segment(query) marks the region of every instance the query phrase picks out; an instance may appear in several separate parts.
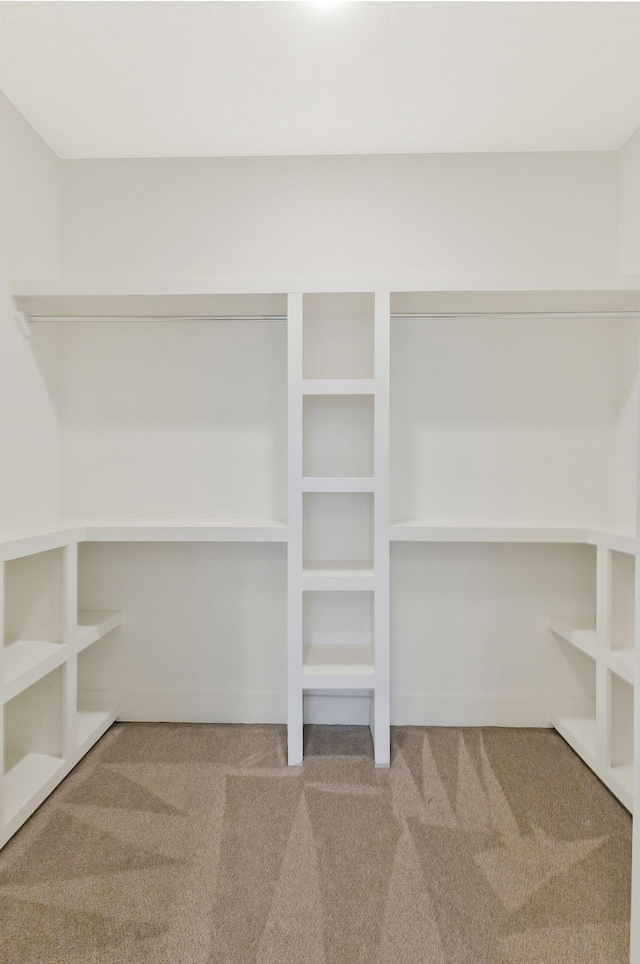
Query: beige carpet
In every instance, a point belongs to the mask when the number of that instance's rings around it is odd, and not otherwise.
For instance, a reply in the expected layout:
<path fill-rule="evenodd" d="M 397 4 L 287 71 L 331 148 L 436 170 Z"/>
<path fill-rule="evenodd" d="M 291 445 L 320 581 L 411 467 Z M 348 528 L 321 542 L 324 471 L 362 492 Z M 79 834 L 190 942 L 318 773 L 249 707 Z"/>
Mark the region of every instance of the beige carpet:
<path fill-rule="evenodd" d="M 393 732 L 393 763 L 390 771 L 374 769 L 368 730 L 307 727 L 305 767 L 286 768 L 284 727 L 117 724 L 0 854 L 0 961 L 9 964 L 335 964 L 628 964 L 631 820 L 626 812 L 553 731 L 500 729 L 468 730 L 400 728 Z"/>

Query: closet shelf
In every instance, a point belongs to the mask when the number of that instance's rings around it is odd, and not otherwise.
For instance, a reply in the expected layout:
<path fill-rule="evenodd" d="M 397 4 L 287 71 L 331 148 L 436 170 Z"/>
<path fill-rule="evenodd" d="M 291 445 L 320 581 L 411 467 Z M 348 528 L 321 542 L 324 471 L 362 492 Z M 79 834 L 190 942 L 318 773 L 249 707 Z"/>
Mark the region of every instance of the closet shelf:
<path fill-rule="evenodd" d="M 46 641 L 17 641 L 4 648 L 3 655 L 3 671 L 2 702 L 5 703 L 64 663 L 69 650 L 66 644 Z"/>
<path fill-rule="evenodd" d="M 605 661 L 611 670 L 627 682 L 633 685 L 635 682 L 635 654 L 633 649 L 611 649 L 605 651 Z"/>
<path fill-rule="evenodd" d="M 528 524 L 524 525 L 488 523 L 407 521 L 390 526 L 390 541 L 459 542 L 535 543 L 570 543 L 575 544 L 586 543 L 590 540 L 588 528 L 551 526 Z"/>
<path fill-rule="evenodd" d="M 374 588 L 374 569 L 371 561 L 339 561 L 330 561 L 305 562 L 303 566 L 302 581 L 304 590 L 346 590 L 365 590 Z"/>
<path fill-rule="evenodd" d="M 632 811 L 633 803 L 633 764 L 611 767 L 608 772 L 609 778 L 613 785 L 612 790 L 625 806 Z"/>
<path fill-rule="evenodd" d="M 78 709 L 76 716 L 76 742 L 77 752 L 82 756 L 100 738 L 113 723 L 117 716 L 117 707 L 113 706 L 108 709 L 91 710 L 85 709 Z"/>
<path fill-rule="evenodd" d="M 273 520 L 251 519 L 161 519 L 104 519 L 84 521 L 85 541 L 182 541 L 205 542 L 213 541 L 236 542 L 287 542 L 287 525 Z"/>
<path fill-rule="evenodd" d="M 514 523 L 451 521 L 447 522 L 415 520 L 392 524 L 390 528 L 390 541 L 510 543 L 560 543 L 601 545 L 634 556 L 636 541 L 634 532 L 613 528 L 592 528 L 588 526 L 566 526 L 538 523 Z"/>
<path fill-rule="evenodd" d="M 549 628 L 552 632 L 572 645 L 591 658 L 596 659 L 604 654 L 604 649 L 598 645 L 595 624 L 595 616 L 569 615 L 571 616 L 552 616 L 549 620 Z"/>
<path fill-rule="evenodd" d="M 313 477 L 309 476 L 302 479 L 302 492 L 341 493 L 370 493 L 374 492 L 374 477 Z"/>
<path fill-rule="evenodd" d="M 596 729 L 595 708 L 592 716 L 568 717 L 559 717 L 553 720 L 553 726 L 588 766 L 593 769 L 595 768 L 596 750 Z"/>
<path fill-rule="evenodd" d="M 375 671 L 373 647 L 354 644 L 317 644 L 304 647 L 303 682 L 305 686 L 317 688 L 355 689 L 362 688 L 369 689 L 373 688 Z"/>
<path fill-rule="evenodd" d="M 373 395 L 375 390 L 375 379 L 302 379 L 302 395 Z"/>
<path fill-rule="evenodd" d="M 63 759 L 45 754 L 27 754 L 4 774 L 4 822 L 7 826 L 12 820 L 20 815 L 22 810 L 26 808 L 31 812 L 45 799 L 58 781 L 59 772 L 66 763 Z"/>
<path fill-rule="evenodd" d="M 120 625 L 121 618 L 119 612 L 113 611 L 93 611 L 81 610 L 78 614 L 77 649 L 81 651 Z"/>
<path fill-rule="evenodd" d="M 635 658 L 633 649 L 607 649 L 598 644 L 595 627 L 595 616 L 575 616 L 554 616 L 549 618 L 549 629 L 555 634 L 569 643 L 594 660 L 602 662 L 613 672 L 629 683 L 633 684 L 635 680 Z"/>

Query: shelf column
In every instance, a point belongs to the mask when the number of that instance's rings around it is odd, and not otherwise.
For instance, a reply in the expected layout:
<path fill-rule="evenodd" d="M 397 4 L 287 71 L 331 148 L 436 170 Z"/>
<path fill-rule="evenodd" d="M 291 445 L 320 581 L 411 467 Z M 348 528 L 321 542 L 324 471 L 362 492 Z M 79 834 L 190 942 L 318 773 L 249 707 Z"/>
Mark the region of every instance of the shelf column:
<path fill-rule="evenodd" d="M 595 701 L 596 723 L 596 734 L 595 755 L 596 767 L 606 769 L 610 766 L 611 750 L 611 688 L 608 667 L 599 659 L 596 664 L 596 697 Z M 602 652 L 610 646 L 611 610 L 611 553 L 607 546 L 599 544 L 596 551 L 596 642 Z"/>
<path fill-rule="evenodd" d="M 70 759 L 74 756 L 76 749 L 77 685 L 77 651 L 78 547 L 76 543 L 64 547 L 63 576 L 63 642 L 68 648 L 68 657 L 64 665 L 63 720 L 63 751 L 65 759 Z"/>
<path fill-rule="evenodd" d="M 636 400 L 636 492 L 635 563 L 634 600 L 634 676 L 636 687 L 640 687 L 640 545 L 638 523 L 640 516 L 640 392 Z M 633 823 L 632 852 L 631 924 L 630 947 L 630 961 L 634 962 L 640 959 L 640 820 L 636 819 Z M 634 687 L 634 729 L 633 772 L 632 795 L 635 813 L 637 813 L 637 803 L 640 799 L 640 701 L 637 696 L 637 689 Z M 637 353 L 637 363 L 640 370 L 640 344 Z"/>
<path fill-rule="evenodd" d="M 0 561 L 0 692 L 4 681 L 5 610 L 5 563 Z M 4 825 L 4 800 L 5 796 L 4 787 L 4 705 L 0 702 L 0 832 Z"/>
<path fill-rule="evenodd" d="M 288 295 L 288 548 L 287 567 L 288 617 L 288 714 L 287 719 L 288 765 L 301 765 L 303 756 L 303 691 L 302 668 L 303 599 L 302 590 L 303 552 L 302 488 L 303 466 L 302 450 L 303 428 L 302 364 L 303 300 L 301 292 Z"/>
<path fill-rule="evenodd" d="M 376 490 L 374 506 L 374 537 L 375 607 L 374 626 L 375 686 L 371 709 L 371 727 L 374 743 L 375 766 L 387 768 L 390 764 L 390 700 L 389 613 L 389 420 L 390 348 L 390 293 L 386 291 L 375 291 L 375 357 L 374 470 Z"/>

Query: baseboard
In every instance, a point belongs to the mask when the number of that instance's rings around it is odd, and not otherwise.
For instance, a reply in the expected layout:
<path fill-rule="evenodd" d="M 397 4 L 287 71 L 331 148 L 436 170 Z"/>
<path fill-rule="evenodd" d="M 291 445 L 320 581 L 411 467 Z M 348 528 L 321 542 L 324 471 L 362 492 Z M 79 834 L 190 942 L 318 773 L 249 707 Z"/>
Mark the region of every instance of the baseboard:
<path fill-rule="evenodd" d="M 548 727 L 552 725 L 552 712 L 549 698 L 542 698 L 445 696 L 441 694 L 391 694 L 391 721 L 393 725 L 438 726 L 460 726 Z"/>
<path fill-rule="evenodd" d="M 105 695 L 119 703 L 118 718 L 123 721 L 172 722 L 266 723 L 286 723 L 286 694 L 135 690 Z M 552 714 L 548 699 L 448 696 L 429 694 L 399 694 L 392 697 L 391 718 L 392 725 L 441 726 L 498 726 L 551 727 Z M 310 693 L 305 695 L 304 718 L 308 723 L 369 725 L 369 695 L 340 693 Z"/>

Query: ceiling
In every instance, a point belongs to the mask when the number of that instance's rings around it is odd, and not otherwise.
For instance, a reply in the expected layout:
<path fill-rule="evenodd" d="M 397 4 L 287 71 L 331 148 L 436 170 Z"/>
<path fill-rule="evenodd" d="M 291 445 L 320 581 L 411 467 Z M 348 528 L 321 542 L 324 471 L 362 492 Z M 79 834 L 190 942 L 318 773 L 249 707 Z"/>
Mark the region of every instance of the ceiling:
<path fill-rule="evenodd" d="M 330 2 L 0 2 L 0 88 L 60 158 L 240 155 L 373 154 L 395 153 L 590 150 L 618 149 L 640 124 L 640 3 Z"/>

